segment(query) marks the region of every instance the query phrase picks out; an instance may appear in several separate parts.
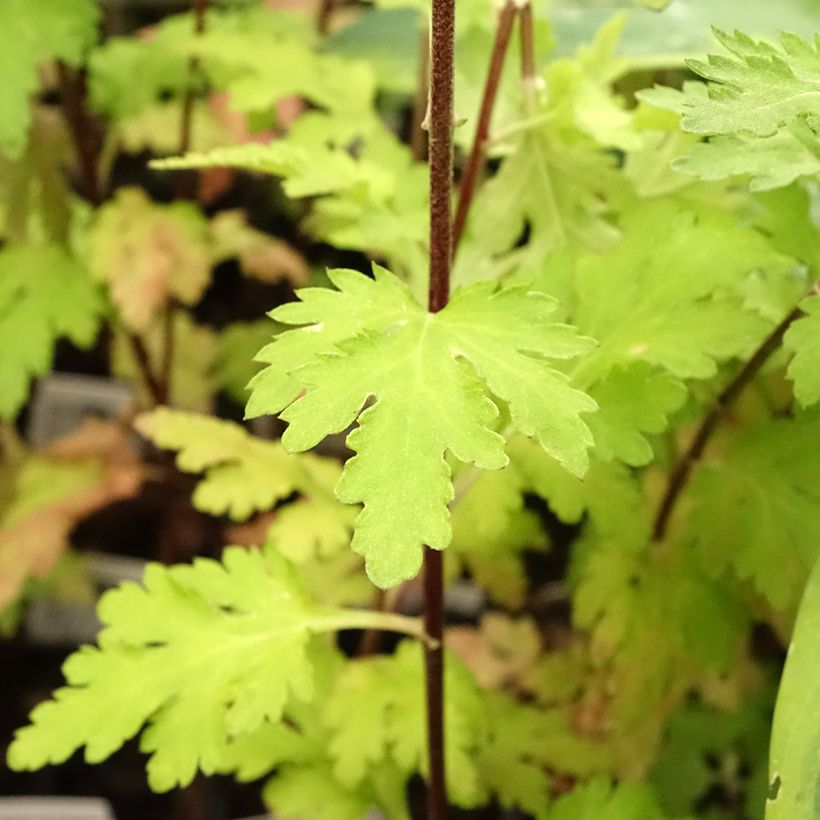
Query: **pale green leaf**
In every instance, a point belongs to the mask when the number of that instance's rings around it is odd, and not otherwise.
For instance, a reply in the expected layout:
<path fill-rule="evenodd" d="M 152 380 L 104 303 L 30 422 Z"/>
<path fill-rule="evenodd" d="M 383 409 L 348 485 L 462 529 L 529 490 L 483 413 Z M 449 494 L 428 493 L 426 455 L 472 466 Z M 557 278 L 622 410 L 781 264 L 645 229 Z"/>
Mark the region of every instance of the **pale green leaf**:
<path fill-rule="evenodd" d="M 261 365 L 253 360 L 256 354 L 272 337 L 277 328 L 264 318 L 250 322 L 234 322 L 221 330 L 218 337 L 219 355 L 215 369 L 215 375 L 220 385 L 234 401 L 244 405 L 248 397 L 248 383 L 261 370 Z"/>
<path fill-rule="evenodd" d="M 785 275 L 790 261 L 776 252 L 759 232 L 739 224 L 733 215 L 669 199 L 644 202 L 625 212 L 621 219 L 624 238 L 610 253 L 585 256 L 578 261 L 577 275 L 578 307 L 572 318 L 579 328 L 599 341 L 599 346 L 575 370 L 575 379 L 586 386 L 599 380 L 615 366 L 641 361 L 664 369 L 676 378 L 709 378 L 717 372 L 716 362 L 747 353 L 765 334 L 768 323 L 745 308 L 736 288 L 756 269 L 770 269 Z M 664 236 L 664 242 L 648 241 L 654 236 Z"/>
<path fill-rule="evenodd" d="M 546 811 L 539 815 L 539 820 L 661 820 L 664 816 L 653 792 L 648 785 L 637 783 L 625 783 L 614 786 L 607 781 L 599 778 L 577 787 L 567 795 L 560 798 Z"/>
<path fill-rule="evenodd" d="M 393 655 L 362 659 L 347 663 L 326 703 L 326 720 L 334 735 L 329 750 L 334 762 L 334 771 L 339 781 L 353 787 L 362 780 L 371 766 L 388 757 L 405 773 L 427 773 L 424 684 L 422 653 L 419 646 L 404 641 Z M 474 758 L 485 731 L 485 717 L 481 697 L 470 674 L 453 655 L 447 655 L 445 666 L 445 735 L 448 787 L 451 798 L 456 804 L 467 807 L 477 805 L 481 800 L 483 791 Z"/>
<path fill-rule="evenodd" d="M 37 69 L 49 60 L 61 59 L 73 64 L 78 64 L 89 46 L 96 40 L 100 11 L 94 0 L 0 0 L 0 19 L 4 21 L 0 35 L 0 73 L 4 78 L 4 87 L 0 102 L 0 151 L 12 157 L 19 157 L 24 150 L 31 118 L 30 98 L 39 86 Z"/>
<path fill-rule="evenodd" d="M 750 580 L 776 610 L 788 609 L 794 605 L 809 568 L 813 565 L 820 542 L 820 424 L 812 417 L 796 421 L 779 420 L 750 427 L 733 438 L 726 453 L 701 466 L 691 485 L 688 501 L 694 505 L 684 530 L 684 543 L 699 553 L 704 567 L 715 575 L 730 569 L 739 579 Z"/>
<path fill-rule="evenodd" d="M 805 588 L 796 621 L 777 698 L 771 737 L 769 769 L 769 791 L 765 814 L 766 820 L 813 820 L 817 815 L 818 749 L 820 745 L 820 726 L 815 718 L 820 686 L 817 673 L 820 655 L 817 636 L 820 631 L 820 562 L 817 562 Z"/>
<path fill-rule="evenodd" d="M 102 308 L 100 294 L 82 267 L 57 245 L 10 245 L 0 250 L 0 348 L 4 351 L 0 361 L 0 418 L 13 419 L 27 399 L 31 378 L 46 373 L 51 365 L 54 346 L 60 337 L 66 337 L 80 347 L 88 347 L 94 341 Z"/>
<path fill-rule="evenodd" d="M 788 376 L 794 383 L 795 395 L 802 406 L 814 405 L 820 398 L 820 296 L 811 296 L 800 304 L 806 315 L 794 322 L 784 336 L 784 346 L 794 354 L 788 369 Z"/>
<path fill-rule="evenodd" d="M 83 745 L 88 762 L 102 761 L 147 724 L 140 745 L 149 755 L 148 774 L 151 788 L 162 791 L 191 782 L 198 768 L 208 774 L 217 771 L 230 738 L 256 730 L 267 721 L 277 722 L 291 699 L 308 700 L 314 695 L 311 634 L 338 627 L 338 613 L 321 611 L 306 598 L 284 560 L 239 548 L 228 548 L 221 563 L 206 559 L 170 568 L 149 564 L 142 587 L 130 582 L 102 597 L 98 613 L 104 625 L 97 648 L 85 647 L 70 657 L 63 668 L 68 685 L 32 712 L 30 725 L 18 731 L 8 753 L 9 766 L 21 772 L 64 761 Z"/>
<path fill-rule="evenodd" d="M 710 56 L 707 61 L 693 60 L 688 63 L 690 68 L 710 82 L 708 99 L 702 99 L 695 105 L 685 105 L 682 123 L 684 129 L 708 135 L 746 133 L 759 137 L 772 136 L 783 126 L 793 124 L 798 118 L 807 117 L 810 128 L 820 125 L 820 97 L 816 86 L 820 78 L 820 56 L 815 45 L 792 33 L 780 33 L 780 48 L 762 40 L 756 40 L 738 31 L 731 35 L 716 29 L 715 36 L 732 56 Z"/>
<path fill-rule="evenodd" d="M 304 290 L 302 302 L 277 309 L 272 315 L 280 322 L 309 325 L 283 334 L 261 355 L 272 364 L 254 380 L 249 410 L 279 412 L 289 425 L 282 442 L 289 450 L 305 450 L 318 444 L 326 435 L 343 431 L 361 415 L 360 425 L 347 440 L 357 454 L 346 466 L 336 492 L 345 503 L 364 502 L 351 546 L 366 558 L 369 576 L 380 586 L 391 586 L 418 573 L 424 543 L 443 550 L 451 539 L 448 509 L 452 488 L 445 452 L 483 469 L 498 469 L 507 463 L 502 437 L 492 429 L 499 412 L 487 390 L 507 403 L 514 427 L 535 439 L 571 472 L 582 475 L 587 465 L 586 449 L 592 441 L 578 414 L 595 409 L 594 401 L 570 387 L 565 378 L 547 364 L 543 357 L 571 358 L 589 349 L 589 341 L 576 336 L 572 327 L 549 323 L 553 301 L 518 285 L 500 289 L 493 283 L 481 283 L 456 292 L 447 307 L 436 315 L 423 311 L 400 282 L 387 271 L 375 267 L 376 280 L 349 271 L 330 274 L 340 290 Z M 376 402 L 362 412 L 371 395 Z M 356 306 L 351 311 L 341 312 L 350 302 Z M 367 297 L 355 300 L 358 291 Z"/>
<path fill-rule="evenodd" d="M 330 495 L 330 490 L 340 474 L 340 469 L 335 462 L 312 455 L 297 457 L 286 453 L 279 442 L 268 441 L 254 437 L 238 424 L 197 414 L 161 408 L 141 415 L 135 423 L 136 429 L 159 447 L 178 451 L 176 462 L 179 469 L 185 472 L 206 473 L 195 489 L 192 500 L 196 509 L 216 515 L 227 515 L 237 521 L 245 520 L 253 513 L 272 509 L 278 501 L 285 499 L 295 491 Z"/>

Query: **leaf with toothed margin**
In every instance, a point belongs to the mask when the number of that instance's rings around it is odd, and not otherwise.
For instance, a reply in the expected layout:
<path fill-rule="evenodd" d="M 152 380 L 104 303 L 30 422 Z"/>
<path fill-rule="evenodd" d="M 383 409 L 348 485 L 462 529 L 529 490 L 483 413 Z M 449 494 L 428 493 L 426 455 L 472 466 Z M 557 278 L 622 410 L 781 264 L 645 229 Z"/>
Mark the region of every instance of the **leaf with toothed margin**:
<path fill-rule="evenodd" d="M 434 315 L 423 309 L 394 275 L 374 265 L 374 280 L 351 271 L 334 271 L 329 275 L 339 290 L 309 289 L 300 292 L 301 301 L 278 309 L 271 314 L 278 322 L 305 326 L 282 334 L 259 355 L 270 365 L 255 378 L 247 413 L 277 412 L 289 425 L 282 442 L 291 451 L 308 450 L 329 434 L 341 432 L 358 420 L 360 425 L 347 439 L 356 456 L 348 462 L 335 491 L 342 502 L 363 504 L 351 547 L 365 557 L 370 578 L 381 587 L 393 586 L 419 572 L 424 544 L 442 550 L 452 538 L 448 504 L 454 494 L 446 453 L 483 469 L 500 469 L 508 463 L 504 438 L 495 431 L 499 399 L 507 404 L 513 428 L 533 438 L 571 473 L 581 475 L 586 470 L 591 434 L 579 415 L 596 409 L 595 401 L 570 386 L 566 377 L 551 367 L 546 358 L 572 359 L 594 345 L 571 327 L 549 321 L 556 302 L 521 285 L 502 287 L 486 281 L 455 292 L 447 307 Z"/>

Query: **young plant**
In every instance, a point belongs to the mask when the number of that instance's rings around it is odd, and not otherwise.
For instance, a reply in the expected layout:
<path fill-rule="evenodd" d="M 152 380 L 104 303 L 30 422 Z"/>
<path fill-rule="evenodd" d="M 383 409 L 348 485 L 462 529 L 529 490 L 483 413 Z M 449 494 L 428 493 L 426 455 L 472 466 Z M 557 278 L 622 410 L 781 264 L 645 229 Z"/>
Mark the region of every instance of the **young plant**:
<path fill-rule="evenodd" d="M 99 646 L 82 648 L 64 664 L 67 685 L 35 709 L 8 749 L 15 771 L 62 762 L 83 746 L 87 761 L 99 762 L 140 732 L 152 789 L 189 785 L 198 771 L 260 779 L 266 804 L 283 817 L 360 820 L 374 806 L 388 818 L 409 818 L 408 784 L 418 773 L 427 780 L 427 818 L 494 803 L 541 820 L 762 816 L 768 791 L 770 817 L 810 817 L 795 783 L 809 780 L 814 734 L 797 731 L 803 685 L 817 653 L 800 651 L 816 605 L 809 586 L 776 720 L 770 784 L 763 755 L 774 688 L 771 660 L 751 638 L 764 630 L 782 650 L 820 540 L 820 459 L 817 307 L 818 233 L 810 211 L 819 115 L 811 92 L 820 64 L 815 46 L 786 34 L 779 47 L 738 34 L 717 36 L 732 55 L 689 64 L 710 83 L 641 91 L 633 108 L 612 89 L 632 68 L 616 51 L 623 18 L 614 18 L 575 56 L 544 62 L 549 33 L 528 4 L 489 9 L 434 0 L 429 28 L 429 168 L 386 127 L 375 91 L 382 80 L 371 64 L 320 48 L 311 24 L 261 7 L 207 11 L 162 22 L 152 39 L 116 38 L 92 52 L 89 62 L 90 107 L 108 120 L 111 143 L 148 145 L 156 155 L 186 154 L 152 163 L 160 171 L 228 167 L 277 177 L 310 238 L 375 259 L 361 270 L 335 268 L 271 312 L 277 334 L 258 354 L 246 415 L 277 415 L 288 425 L 278 442 L 258 440 L 234 423 L 161 406 L 137 417 L 134 428 L 160 448 L 177 451 L 177 470 L 203 474 L 190 497 L 195 509 L 232 520 L 222 559 L 148 568 L 142 585 L 126 584 L 101 598 Z M 259 259 L 276 260 L 274 277 L 306 285 L 305 263 L 228 211 L 209 219 L 195 203 L 155 204 L 138 190 L 120 190 L 97 210 L 82 241 L 63 239 L 109 296 L 115 363 L 130 355 L 145 388 L 144 402 L 208 410 L 216 381 L 232 387 L 248 372 L 240 362 L 219 368 L 186 308 L 200 304 L 217 261 L 231 258 L 258 277 Z M 195 126 L 204 90 L 221 91 L 269 140 L 222 146 Z M 485 613 L 478 624 L 444 629 L 444 590 L 466 572 L 506 614 Z M 171 146 L 149 122 L 165 121 L 169 96 L 180 102 L 182 136 Z M 346 462 L 304 452 L 348 429 Z M 467 115 L 468 127 L 454 138 L 466 156 L 452 215 L 454 125 Z M 536 587 L 547 541 L 567 565 Z M 425 595 L 422 619 L 402 611 L 420 572 Z M 341 653 L 337 632 L 364 630 L 359 656 Z M 379 652 L 378 630 L 405 636 L 391 652 Z M 24 303 L 36 288 L 33 276 L 14 285 L 13 297 Z M 282 100 L 294 94 L 311 105 L 285 117 Z M 90 276 L 76 273 L 88 303 L 100 296 Z M 244 350 L 260 330 L 233 337 L 225 349 Z M 104 190 L 98 157 L 85 192 Z M 133 94 L 122 82 L 139 68 L 146 80 Z M 200 387 L 193 402 L 183 385 L 198 368 Z M 75 108 L 71 127 L 90 122 L 84 103 Z M 459 100 L 479 102 L 475 125 Z M 74 327 L 53 325 L 45 344 Z M 195 176 L 174 183 L 188 194 Z M 25 398 L 18 384 L 12 416 Z"/>

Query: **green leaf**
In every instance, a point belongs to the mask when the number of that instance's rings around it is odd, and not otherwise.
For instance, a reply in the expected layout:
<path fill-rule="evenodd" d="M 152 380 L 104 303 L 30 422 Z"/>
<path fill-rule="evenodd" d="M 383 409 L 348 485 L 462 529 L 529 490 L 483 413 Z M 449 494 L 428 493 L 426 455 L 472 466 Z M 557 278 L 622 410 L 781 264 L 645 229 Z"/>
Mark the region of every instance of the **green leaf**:
<path fill-rule="evenodd" d="M 707 61 L 691 60 L 687 63 L 693 71 L 710 81 L 708 86 L 686 82 L 682 92 L 660 87 L 638 95 L 649 103 L 680 112 L 683 130 L 714 137 L 711 141 L 693 146 L 672 164 L 677 170 L 708 180 L 718 180 L 740 175 L 750 177 L 752 190 L 766 190 L 787 185 L 799 177 L 816 175 L 820 170 L 820 96 L 816 90 L 820 72 L 820 57 L 816 45 L 792 33 L 781 32 L 779 48 L 767 41 L 756 40 L 738 31 L 731 35 L 715 29 L 716 37 L 732 56 L 709 56 Z"/>
<path fill-rule="evenodd" d="M 816 639 L 820 628 L 820 563 L 817 563 L 806 585 L 790 644 L 777 698 L 771 737 L 769 769 L 769 793 L 766 805 L 766 820 L 812 820 L 817 816 L 818 748 L 820 744 L 820 728 L 812 717 L 820 694 L 817 670 L 820 663 L 820 648 Z"/>
<path fill-rule="evenodd" d="M 687 64 L 696 73 L 710 81 L 708 99 L 701 98 L 697 105 L 685 105 L 682 123 L 684 129 L 708 135 L 744 133 L 759 137 L 771 136 L 802 117 L 806 117 L 808 125 L 813 128 L 820 126 L 820 98 L 817 91 L 817 83 L 820 78 L 820 56 L 815 45 L 794 34 L 783 32 L 780 36 L 780 49 L 763 40 L 756 40 L 738 31 L 731 35 L 715 29 L 715 36 L 733 57 L 710 56 L 707 61 L 691 60 Z"/>
<path fill-rule="evenodd" d="M 637 783 L 625 783 L 614 786 L 604 779 L 596 779 L 584 785 L 576 787 L 573 791 L 557 800 L 551 808 L 539 815 L 539 820 L 660 820 L 664 816 L 650 787 Z"/>
<path fill-rule="evenodd" d="M 85 647 L 70 657 L 63 668 L 68 685 L 32 712 L 30 725 L 18 731 L 8 753 L 9 766 L 18 771 L 37 769 L 48 763 L 61 763 L 83 745 L 87 762 L 102 761 L 147 724 L 140 747 L 149 754 L 148 775 L 151 788 L 161 791 L 190 783 L 198 768 L 207 773 L 218 771 L 230 738 L 257 730 L 266 721 L 277 722 L 290 700 L 310 700 L 313 695 L 313 656 L 322 649 L 311 642 L 311 634 L 338 629 L 346 617 L 342 610 L 321 610 L 305 597 L 284 559 L 234 547 L 226 550 L 222 563 L 200 558 L 193 563 L 170 568 L 149 564 L 142 587 L 129 582 L 103 596 L 98 611 L 104 626 L 97 648 Z"/>
<path fill-rule="evenodd" d="M 582 386 L 597 382 L 615 366 L 643 362 L 662 368 L 677 379 L 708 378 L 716 373 L 718 361 L 748 353 L 764 335 L 769 324 L 745 308 L 736 289 L 754 269 L 771 269 L 782 274 L 789 270 L 789 260 L 776 252 L 759 232 L 738 224 L 734 216 L 710 209 L 688 205 L 671 198 L 645 202 L 626 211 L 621 218 L 624 239 L 608 254 L 583 256 L 578 263 L 576 282 L 578 306 L 572 318 L 581 330 L 599 340 L 599 346 L 575 368 L 574 377 Z M 647 241 L 654 236 L 664 236 L 665 242 Z"/>
<path fill-rule="evenodd" d="M 193 32 L 194 24 L 192 14 L 169 16 L 153 29 L 151 37 L 112 37 L 94 51 L 89 62 L 89 98 L 94 110 L 115 122 L 139 115 L 154 106 L 165 96 L 177 96 L 190 86 L 191 78 L 188 58 L 175 44 Z M 174 133 L 178 142 L 179 105 L 176 105 L 177 121 Z"/>
<path fill-rule="evenodd" d="M 354 116 L 313 111 L 299 117 L 285 136 L 267 145 L 247 144 L 153 162 L 154 167 L 168 169 L 229 166 L 282 177 L 285 193 L 291 197 L 317 197 L 305 227 L 320 239 L 338 247 L 361 250 L 372 256 L 385 257 L 413 281 L 420 281 L 426 268 L 427 222 L 427 167 L 413 160 L 409 149 L 371 115 Z"/>
<path fill-rule="evenodd" d="M 813 418 L 797 420 L 778 420 L 753 426 L 733 437 L 727 452 L 721 458 L 713 457 L 698 470 L 688 493 L 689 502 L 694 505 L 683 534 L 684 544 L 700 554 L 703 566 L 715 576 L 730 569 L 739 579 L 750 580 L 776 610 L 788 609 L 794 605 L 820 545 L 820 446 L 820 422 Z"/>
<path fill-rule="evenodd" d="M 687 391 L 683 384 L 663 371 L 656 370 L 641 361 L 629 366 L 615 368 L 589 392 L 602 410 L 590 418 L 589 424 L 595 440 L 597 457 L 605 461 L 616 458 L 631 466 L 643 466 L 653 459 L 653 449 L 645 434 L 658 434 L 667 429 L 670 414 L 681 408 L 686 399 Z"/>
<path fill-rule="evenodd" d="M 806 315 L 794 322 L 785 334 L 783 342 L 785 348 L 794 354 L 788 368 L 788 376 L 794 383 L 795 396 L 803 407 L 808 407 L 820 400 L 820 296 L 810 296 L 799 305 Z"/>
<path fill-rule="evenodd" d="M 3 21 L 3 44 L 0 50 L 0 73 L 4 78 L 4 88 L 0 104 L 0 151 L 16 159 L 24 150 L 31 118 L 30 97 L 39 85 L 37 69 L 51 59 L 61 59 L 72 64 L 78 64 L 89 46 L 96 40 L 100 11 L 94 0 L 39 0 L 35 3 L 24 0 L 0 0 L 0 17 Z"/>
<path fill-rule="evenodd" d="M 572 473 L 583 474 L 591 438 L 578 414 L 595 409 L 594 401 L 570 387 L 565 378 L 546 363 L 544 357 L 570 358 L 589 349 L 589 340 L 579 338 L 569 326 L 548 323 L 554 302 L 519 285 L 499 289 L 494 283 L 482 283 L 455 292 L 446 309 L 431 315 L 413 300 L 408 290 L 391 273 L 374 265 L 375 280 L 351 271 L 335 271 L 330 274 L 339 291 L 310 289 L 301 292 L 302 302 L 277 308 L 271 316 L 282 323 L 308 325 L 285 333 L 259 355 L 271 365 L 255 378 L 248 413 L 275 412 L 290 424 L 282 443 L 291 451 L 311 449 L 328 434 L 342 432 L 361 415 L 361 424 L 347 441 L 358 454 L 346 464 L 336 495 L 346 503 L 364 502 L 351 546 L 366 558 L 369 577 L 380 586 L 391 586 L 418 573 L 424 544 L 443 550 L 452 538 L 447 505 L 452 496 L 449 465 L 443 459 L 448 450 L 459 460 L 486 469 L 499 469 L 507 463 L 502 437 L 492 429 L 499 413 L 488 392 L 507 402 L 514 428 L 534 438 Z M 377 400 L 362 413 L 370 395 Z"/>
<path fill-rule="evenodd" d="M 0 360 L 0 418 L 12 420 L 26 401 L 31 378 L 46 373 L 51 365 L 54 346 L 59 338 L 66 337 L 79 347 L 88 347 L 94 341 L 102 308 L 102 301 L 97 289 L 80 265 L 57 245 L 8 245 L 0 251 L 0 347 L 4 352 Z"/>
<path fill-rule="evenodd" d="M 556 709 L 541 709 L 529 704 L 518 703 L 509 695 L 498 693 L 486 693 L 485 699 L 488 721 L 487 738 L 479 753 L 478 764 L 485 787 L 505 809 L 517 808 L 538 816 L 549 801 L 552 774 L 561 774 L 584 777 L 604 766 L 602 746 L 575 734 L 567 715 Z"/>
<path fill-rule="evenodd" d="M 517 469 L 511 451 L 511 462 L 504 470 L 481 473 L 453 510 L 453 540 L 449 548 L 454 556 L 469 569 L 475 580 L 496 600 L 514 608 L 523 605 L 527 586 L 526 574 L 520 554 L 525 548 L 546 548 L 546 538 L 537 515 L 525 507 L 524 496 L 526 489 L 523 477 Z M 544 459 L 549 458 L 538 448 Z"/>
<path fill-rule="evenodd" d="M 326 704 L 326 721 L 334 735 L 328 750 L 334 761 L 334 773 L 340 782 L 352 787 L 363 779 L 371 766 L 388 757 L 407 775 L 416 772 L 427 773 L 423 655 L 417 645 L 404 641 L 393 655 L 368 658 L 349 662 L 341 674 Z M 448 792 L 457 806 L 476 806 L 482 798 L 482 788 L 474 757 L 485 731 L 485 717 L 481 697 L 470 674 L 453 655 L 448 655 L 445 664 L 445 734 Z"/>
<path fill-rule="evenodd" d="M 218 343 L 216 335 L 210 328 L 195 323 L 188 311 L 174 310 L 172 320 L 173 354 L 170 378 L 170 401 L 180 409 L 208 412 L 212 407 L 212 401 L 219 382 L 214 372 L 218 355 Z M 143 404 L 149 406 L 153 403 L 135 359 L 133 350 L 124 331 L 116 330 L 112 350 L 112 369 L 115 375 L 125 378 L 139 386 Z M 149 363 L 153 373 L 160 372 L 165 351 L 166 329 L 163 317 L 156 317 L 143 333 L 139 334 L 147 351 Z"/>
<path fill-rule="evenodd" d="M 820 173 L 820 158 L 804 143 L 788 132 L 781 132 L 768 137 L 750 138 L 742 135 L 716 137 L 707 142 L 696 144 L 685 154 L 671 163 L 675 170 L 706 180 L 721 180 L 737 176 L 748 176 L 750 189 L 754 191 L 766 191 L 785 186 L 802 177 L 813 177 Z"/>
<path fill-rule="evenodd" d="M 261 365 L 253 361 L 254 356 L 270 339 L 273 333 L 270 321 L 263 318 L 252 322 L 235 322 L 224 327 L 218 336 L 219 353 L 215 374 L 220 385 L 234 401 L 244 404 L 248 397 L 248 382 L 261 370 Z"/>
<path fill-rule="evenodd" d="M 139 416 L 135 423 L 136 429 L 159 447 L 178 451 L 176 463 L 181 471 L 193 473 L 205 472 L 205 476 L 197 485 L 192 500 L 196 509 L 216 515 L 227 515 L 235 521 L 245 520 L 256 512 L 269 510 L 295 491 L 328 495 L 341 471 L 334 461 L 311 455 L 297 457 L 287 454 L 279 443 L 256 438 L 235 423 L 201 415 L 160 408 Z"/>

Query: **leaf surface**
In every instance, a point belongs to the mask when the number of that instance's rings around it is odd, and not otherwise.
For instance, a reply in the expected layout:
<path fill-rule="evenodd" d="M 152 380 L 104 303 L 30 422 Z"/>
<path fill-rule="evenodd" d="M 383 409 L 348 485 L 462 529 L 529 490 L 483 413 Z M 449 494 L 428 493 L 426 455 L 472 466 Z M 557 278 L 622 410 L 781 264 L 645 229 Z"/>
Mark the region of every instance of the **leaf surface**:
<path fill-rule="evenodd" d="M 290 699 L 311 700 L 314 689 L 312 634 L 338 628 L 340 610 L 321 610 L 306 597 L 284 559 L 236 547 L 226 549 L 222 562 L 199 558 L 192 564 L 166 568 L 156 564 L 149 565 L 142 585 L 127 583 L 103 596 L 98 612 L 104 625 L 97 647 L 85 647 L 70 657 L 63 668 L 67 685 L 32 712 L 30 725 L 18 731 L 8 753 L 9 765 L 18 772 L 65 761 L 78 747 L 85 746 L 85 759 L 95 763 L 107 757 L 147 724 L 140 747 L 150 754 L 148 773 L 150 786 L 159 792 L 190 783 L 198 768 L 209 774 L 219 770 L 230 738 L 255 731 L 267 721 L 277 723 Z"/>
<path fill-rule="evenodd" d="M 539 441 L 542 447 L 574 474 L 584 473 L 591 437 L 578 415 L 595 409 L 594 401 L 569 386 L 565 377 L 546 364 L 545 357 L 569 358 L 589 350 L 589 341 L 578 337 L 568 326 L 549 323 L 553 300 L 518 286 L 503 288 L 485 282 L 456 292 L 447 307 L 435 316 L 423 310 L 394 275 L 376 267 L 374 280 L 348 270 L 330 273 L 339 291 L 308 289 L 300 294 L 303 301 L 276 309 L 271 316 L 282 323 L 308 325 L 285 333 L 259 355 L 271 365 L 255 378 L 248 413 L 277 412 L 290 424 L 282 439 L 287 450 L 298 451 L 312 448 L 328 434 L 341 432 L 360 417 L 360 425 L 347 439 L 357 455 L 347 463 L 336 491 L 345 503 L 364 502 L 351 546 L 366 558 L 369 577 L 380 586 L 391 586 L 418 573 L 424 543 L 443 550 L 452 538 L 447 506 L 453 491 L 445 452 L 483 469 L 499 469 L 507 464 L 503 438 L 493 430 L 499 412 L 489 393 L 507 402 L 514 427 Z"/>

